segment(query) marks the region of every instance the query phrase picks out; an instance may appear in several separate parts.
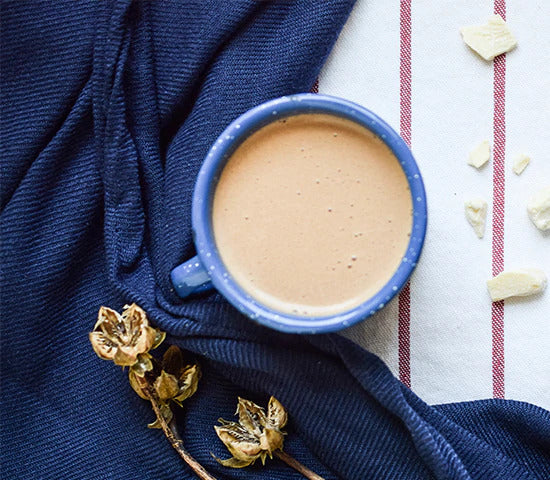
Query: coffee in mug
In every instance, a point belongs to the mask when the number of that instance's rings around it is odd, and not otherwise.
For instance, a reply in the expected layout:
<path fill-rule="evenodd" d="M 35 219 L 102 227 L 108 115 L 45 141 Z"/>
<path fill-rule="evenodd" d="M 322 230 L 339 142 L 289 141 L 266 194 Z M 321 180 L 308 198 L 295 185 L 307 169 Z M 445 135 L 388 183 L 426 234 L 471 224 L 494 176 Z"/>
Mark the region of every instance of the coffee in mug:
<path fill-rule="evenodd" d="M 255 300 L 279 312 L 302 316 L 326 316 L 348 311 L 364 302 L 384 286 L 395 272 L 406 252 L 412 229 L 412 204 L 409 184 L 399 161 L 387 145 L 372 131 L 348 119 L 326 113 L 295 114 L 264 126 L 250 136 L 234 151 L 223 169 L 214 193 L 212 220 L 214 238 L 220 257 L 236 283 Z"/>

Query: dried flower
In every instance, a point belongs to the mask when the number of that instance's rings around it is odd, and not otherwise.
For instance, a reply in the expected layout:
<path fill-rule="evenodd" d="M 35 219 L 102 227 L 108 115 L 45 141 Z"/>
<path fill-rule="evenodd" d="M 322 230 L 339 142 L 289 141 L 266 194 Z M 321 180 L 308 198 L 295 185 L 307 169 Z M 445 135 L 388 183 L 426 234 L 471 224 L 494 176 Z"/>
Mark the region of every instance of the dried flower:
<path fill-rule="evenodd" d="M 199 365 L 184 365 L 182 352 L 178 347 L 172 346 L 166 351 L 161 362 L 154 358 L 149 352 L 160 345 L 165 338 L 165 333 L 150 326 L 145 312 L 135 304 L 125 305 L 122 315 L 107 307 L 100 307 L 97 321 L 89 337 L 95 352 L 102 359 L 111 360 L 118 365 L 129 368 L 129 382 L 136 393 L 142 398 L 150 401 L 157 420 L 148 427 L 161 429 L 179 455 L 201 480 L 216 480 L 186 451 L 174 421 L 170 402 L 173 401 L 181 406 L 181 402 L 196 392 L 200 375 Z"/>
<path fill-rule="evenodd" d="M 88 335 L 94 350 L 99 357 L 106 360 L 112 360 L 116 365 L 134 367 L 135 373 L 141 376 L 152 369 L 152 364 L 148 352 L 161 344 L 165 337 L 165 333 L 151 327 L 144 311 L 135 304 L 125 306 L 122 314 L 106 307 L 100 307 L 98 318 L 93 331 Z"/>
<path fill-rule="evenodd" d="M 147 375 L 143 381 L 135 371 L 133 366 L 129 372 L 129 380 L 132 387 L 139 396 L 147 400 L 151 400 L 150 396 L 153 394 L 165 421 L 169 424 L 174 416 L 170 406 L 170 400 L 181 406 L 183 401 L 191 396 L 196 392 L 201 374 L 199 364 L 185 365 L 182 353 L 178 346 L 172 345 L 166 351 L 160 364 L 156 361 L 156 366 Z M 148 426 L 151 428 L 161 428 L 158 420 Z"/>
<path fill-rule="evenodd" d="M 136 393 L 142 398 L 150 402 L 157 420 L 147 426 L 161 429 L 179 455 L 201 480 L 216 480 L 187 451 L 179 434 L 171 407 L 171 401 L 179 405 L 196 392 L 201 374 L 199 364 L 185 364 L 181 350 L 175 346 L 169 346 L 160 362 L 148 352 L 161 344 L 167 334 L 150 326 L 145 312 L 135 304 L 124 306 L 122 314 L 106 307 L 100 307 L 97 321 L 89 337 L 94 350 L 99 357 L 124 367 L 129 366 L 129 382 Z M 287 423 L 286 409 L 272 396 L 269 401 L 267 412 L 251 401 L 239 397 L 237 411 L 239 422 L 230 422 L 220 419 L 221 426 L 215 426 L 216 433 L 232 454 L 232 458 L 222 460 L 215 457 L 218 462 L 227 467 L 240 468 L 253 464 L 259 457 L 264 465 L 265 459 L 274 455 L 310 480 L 325 480 L 282 450 L 284 434 L 281 430 Z"/>
<path fill-rule="evenodd" d="M 284 434 L 281 430 L 287 423 L 287 412 L 277 399 L 272 396 L 269 401 L 267 416 L 263 408 L 252 402 L 242 398 L 238 398 L 238 405 L 236 413 L 239 417 L 239 422 L 230 422 L 220 419 L 221 426 L 214 427 L 218 436 L 234 457 L 224 460 L 214 457 L 222 465 L 234 468 L 242 468 L 254 463 L 259 457 L 264 465 L 266 457 L 273 458 L 273 451 L 282 450 Z"/>

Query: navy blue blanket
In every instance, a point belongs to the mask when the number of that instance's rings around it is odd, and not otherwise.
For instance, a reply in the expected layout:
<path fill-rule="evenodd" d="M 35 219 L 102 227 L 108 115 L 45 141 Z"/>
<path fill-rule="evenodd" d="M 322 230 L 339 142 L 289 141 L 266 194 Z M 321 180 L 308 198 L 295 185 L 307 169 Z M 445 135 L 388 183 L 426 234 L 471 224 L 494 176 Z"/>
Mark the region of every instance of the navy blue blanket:
<path fill-rule="evenodd" d="M 229 470 L 215 463 L 209 452 L 225 458 L 229 455 L 213 431 L 218 417 L 231 418 L 238 394 L 264 404 L 272 393 L 288 408 L 291 420 L 285 450 L 328 479 L 550 479 L 550 413 L 527 403 L 491 400 L 431 407 L 398 382 L 379 359 L 337 335 L 302 337 L 282 334 L 251 324 L 215 293 L 181 302 L 169 285 L 169 270 L 194 254 L 190 225 L 191 192 L 200 164 L 211 142 L 233 118 L 262 101 L 285 94 L 309 90 L 352 6 L 353 0 L 280 0 L 30 1 L 15 0 L 2 3 L 1 125 L 2 199 L 1 230 L 2 294 L 1 315 L 2 432 L 1 439 L 2 479 L 194 479 L 160 432 L 145 427 L 153 418 L 149 404 L 133 393 L 122 370 L 95 357 L 87 338 L 101 304 L 118 309 L 132 301 L 146 309 L 153 323 L 169 333 L 168 340 L 197 355 L 205 371 L 198 392 L 177 416 L 188 450 L 219 479 L 296 479 L 301 477 L 277 460 L 243 470 Z"/>

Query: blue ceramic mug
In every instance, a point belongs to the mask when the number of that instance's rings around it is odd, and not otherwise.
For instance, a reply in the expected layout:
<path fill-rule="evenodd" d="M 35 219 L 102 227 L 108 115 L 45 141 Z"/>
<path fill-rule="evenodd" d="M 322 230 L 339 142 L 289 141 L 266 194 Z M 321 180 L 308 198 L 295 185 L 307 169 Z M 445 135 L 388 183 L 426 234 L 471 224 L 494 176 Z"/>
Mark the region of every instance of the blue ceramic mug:
<path fill-rule="evenodd" d="M 200 171 L 195 186 L 192 204 L 192 225 L 197 255 L 171 271 L 171 280 L 178 295 L 183 298 L 214 288 L 218 290 L 231 304 L 254 321 L 277 330 L 292 333 L 323 333 L 343 329 L 369 317 L 391 300 L 405 284 L 415 267 L 421 252 L 425 236 L 427 223 L 427 207 L 425 191 L 419 170 L 410 150 L 398 134 L 383 120 L 365 108 L 343 99 L 315 94 L 298 94 L 269 101 L 250 110 L 232 122 L 218 138 L 209 151 Z M 412 231 L 407 249 L 398 268 L 390 279 L 377 293 L 360 305 L 342 313 L 320 317 L 305 317 L 280 312 L 261 304 L 240 287 L 232 278 L 230 265 L 225 265 L 220 258 L 213 232 L 212 221 L 212 212 L 214 193 L 222 171 L 234 151 L 254 132 L 273 121 L 293 115 L 307 113 L 319 113 L 330 114 L 348 119 L 365 127 L 377 135 L 392 151 L 400 163 L 409 183 L 413 208 Z"/>

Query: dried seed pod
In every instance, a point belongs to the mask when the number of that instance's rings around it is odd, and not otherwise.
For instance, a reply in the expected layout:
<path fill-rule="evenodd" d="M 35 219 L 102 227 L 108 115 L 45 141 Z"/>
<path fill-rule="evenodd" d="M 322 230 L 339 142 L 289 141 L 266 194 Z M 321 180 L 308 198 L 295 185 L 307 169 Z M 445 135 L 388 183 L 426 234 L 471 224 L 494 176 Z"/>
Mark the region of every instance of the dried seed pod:
<path fill-rule="evenodd" d="M 269 402 L 267 416 L 265 410 L 253 402 L 239 397 L 236 414 L 239 418 L 239 422 L 229 422 L 219 418 L 221 425 L 214 427 L 218 436 L 228 449 L 233 457 L 226 460 L 222 460 L 214 456 L 218 462 L 225 466 L 236 468 L 241 468 L 253 463 L 259 458 L 264 463 L 267 456 L 272 457 L 274 451 L 281 450 L 283 446 L 284 434 L 280 429 L 286 425 L 287 419 L 287 412 L 279 401 L 272 397 Z"/>
<path fill-rule="evenodd" d="M 183 401 L 193 395 L 197 389 L 201 374 L 200 368 L 198 364 L 188 365 L 184 365 L 183 355 L 179 347 L 172 345 L 167 350 L 163 356 L 162 363 L 162 368 L 161 375 L 164 375 L 165 379 L 170 378 L 171 385 L 170 390 L 164 390 L 162 395 L 168 395 L 170 391 L 171 396 L 164 398 L 172 400 L 181 405 Z M 163 380 L 165 383 L 169 380 Z"/>
<path fill-rule="evenodd" d="M 144 311 L 135 304 L 124 307 L 122 314 L 106 307 L 101 307 L 98 314 L 98 318 L 93 331 L 88 335 L 94 350 L 99 357 L 106 360 L 111 360 L 116 364 L 122 366 L 133 366 L 141 360 L 141 365 L 136 369 L 140 372 L 152 368 L 147 356 L 142 356 L 158 346 L 164 339 L 165 333 L 151 327 Z"/>

